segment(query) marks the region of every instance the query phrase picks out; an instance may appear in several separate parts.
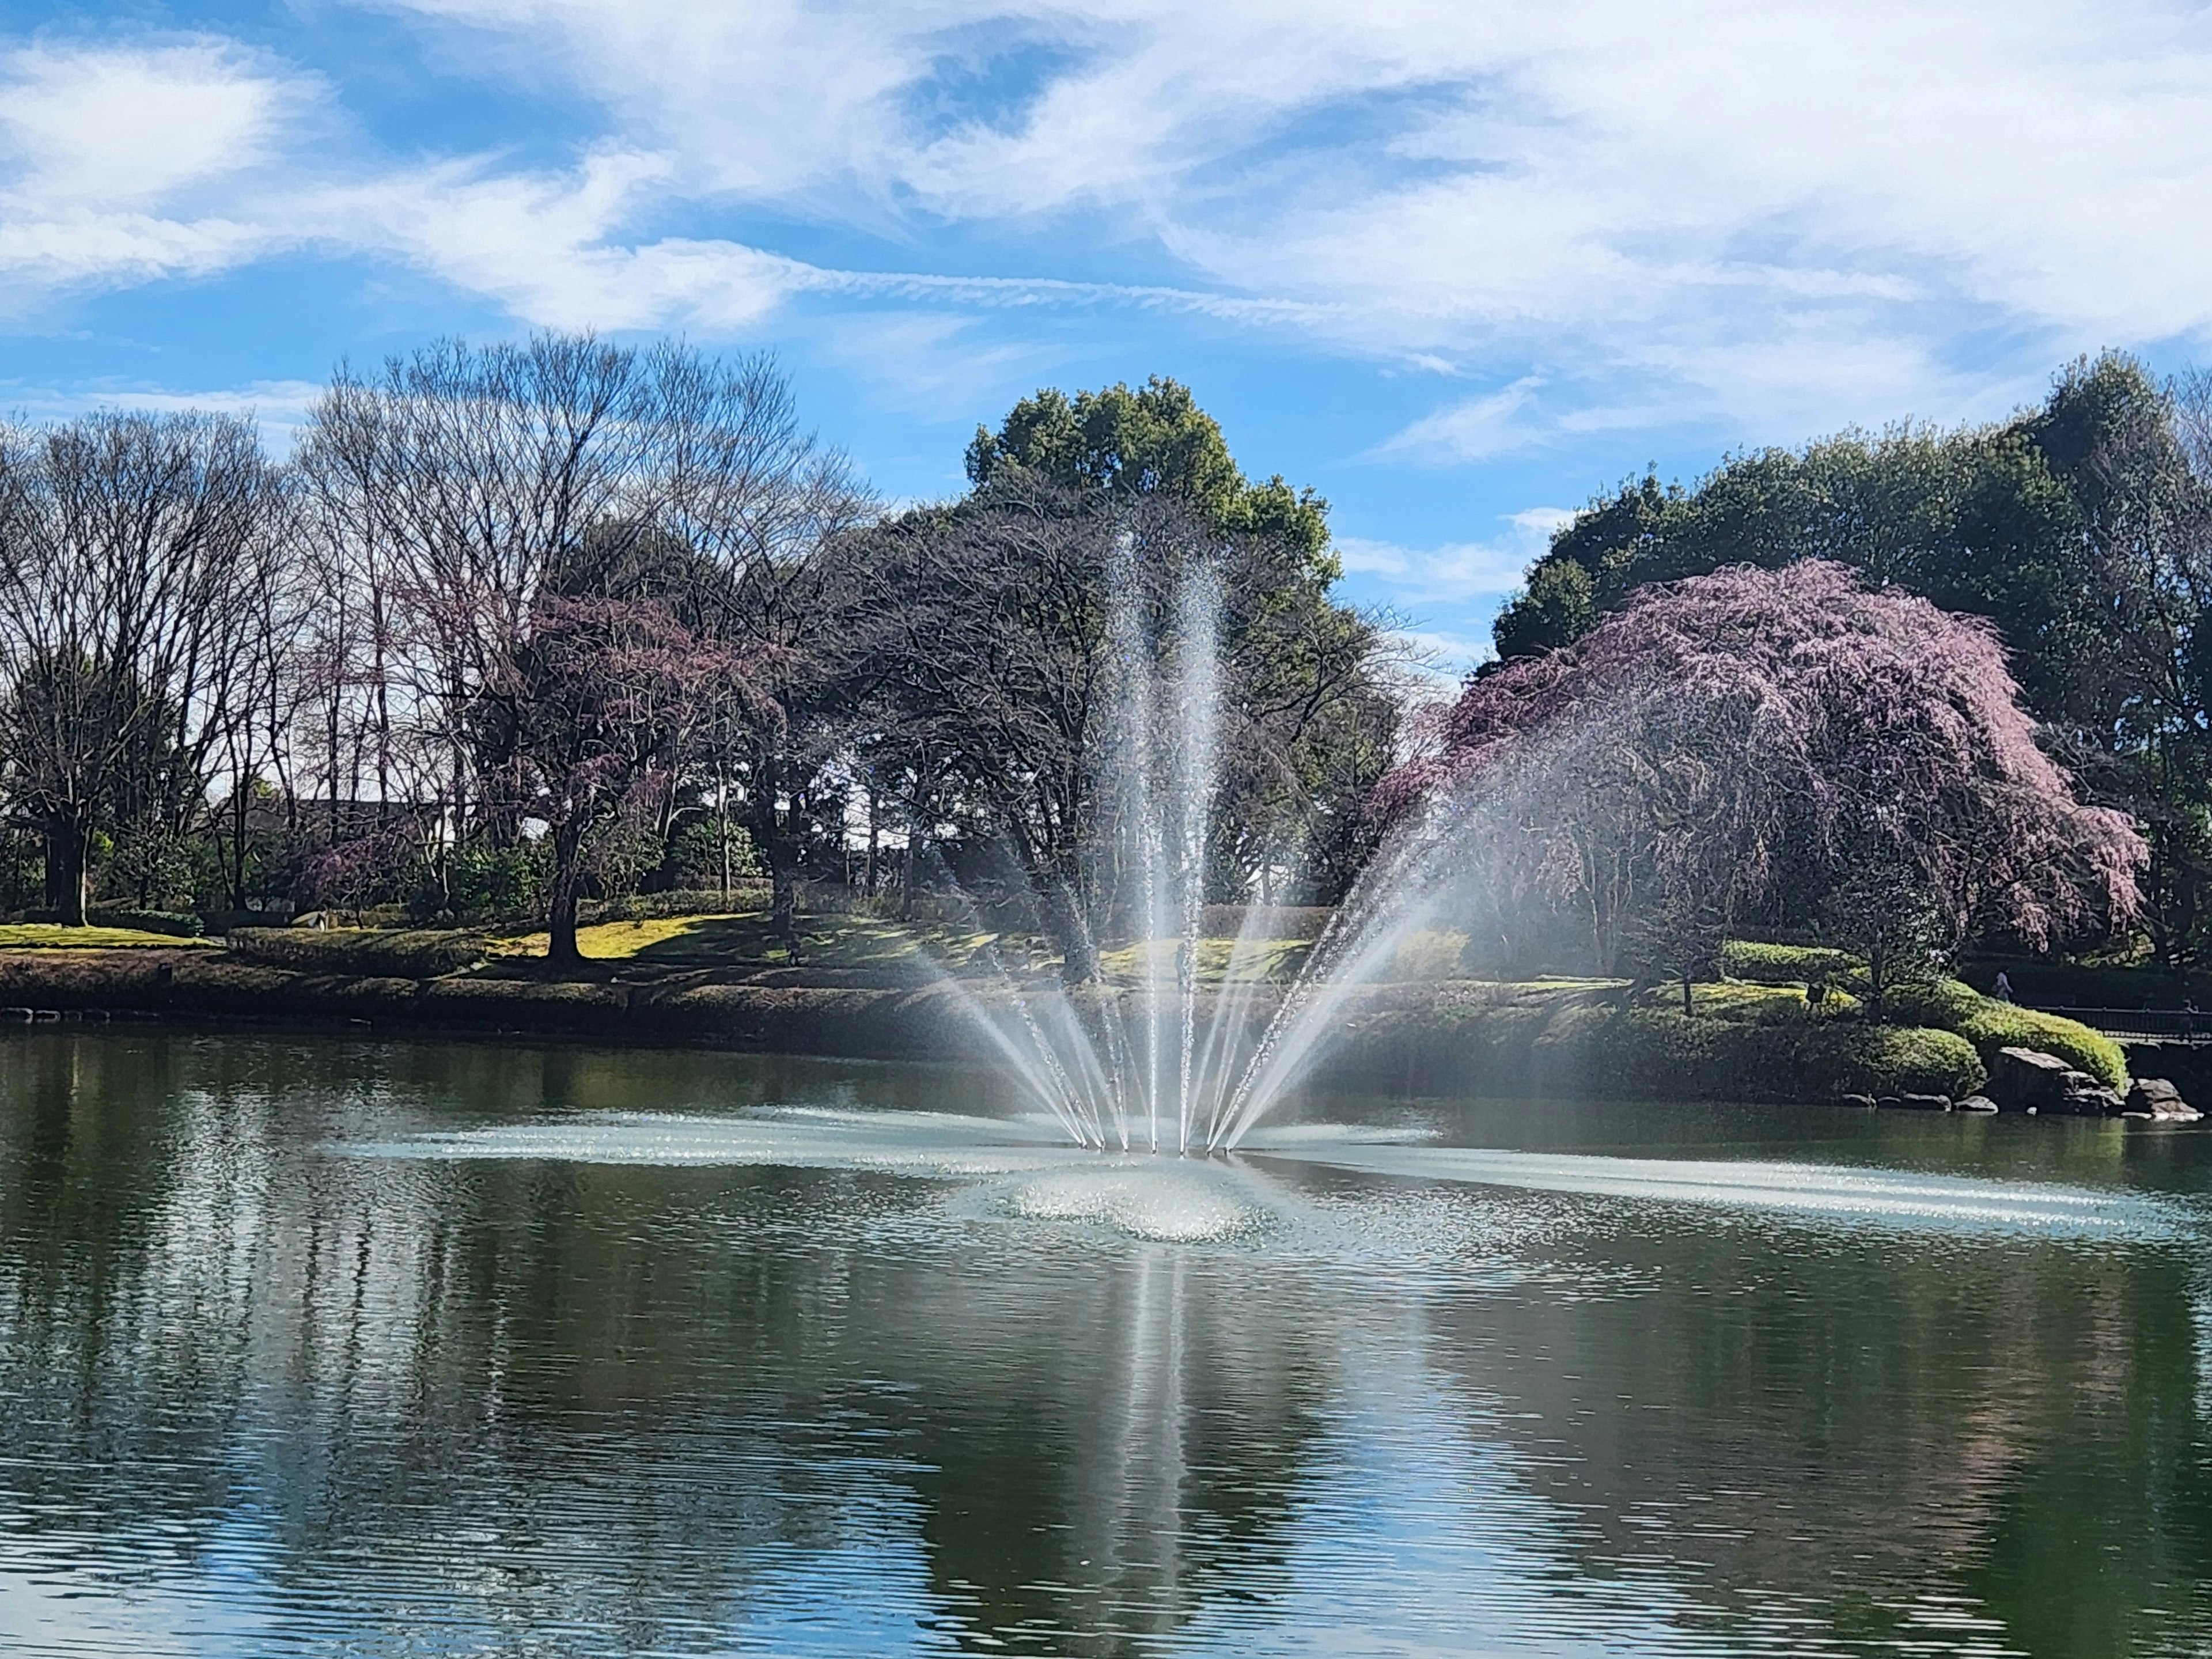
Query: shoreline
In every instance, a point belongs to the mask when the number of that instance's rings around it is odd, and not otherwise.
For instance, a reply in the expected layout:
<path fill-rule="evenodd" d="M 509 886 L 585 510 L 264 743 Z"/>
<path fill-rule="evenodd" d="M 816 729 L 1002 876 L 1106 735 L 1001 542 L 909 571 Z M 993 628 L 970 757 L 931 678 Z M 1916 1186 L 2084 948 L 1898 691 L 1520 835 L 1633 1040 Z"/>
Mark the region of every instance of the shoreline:
<path fill-rule="evenodd" d="M 570 1040 L 625 1047 L 698 1047 L 844 1060 L 990 1063 L 998 1051 L 965 1006 L 976 986 L 828 968 L 623 978 L 610 963 L 603 977 L 466 973 L 423 977 L 315 971 L 252 961 L 216 946 L 0 950 L 0 1017 L 43 1024 L 42 1013 L 76 1020 L 265 1031 L 291 1030 L 398 1037 Z M 1442 1098 L 1631 1097 L 1653 1094 L 1727 1102 L 1839 1104 L 1856 1097 L 1926 1107 L 1979 1092 L 1988 1075 L 1974 1046 L 1950 1030 L 1820 1018 L 1742 1019 L 1638 1002 L 1625 987 L 1577 982 L 1442 981 L 1363 987 L 1343 1010 L 1346 1028 L 1317 1060 L 1316 1077 L 1333 1084 Z M 2128 1072 L 2169 1077 L 2190 1095 L 2212 1091 L 2212 1053 L 2147 1042 L 2127 1045 Z"/>

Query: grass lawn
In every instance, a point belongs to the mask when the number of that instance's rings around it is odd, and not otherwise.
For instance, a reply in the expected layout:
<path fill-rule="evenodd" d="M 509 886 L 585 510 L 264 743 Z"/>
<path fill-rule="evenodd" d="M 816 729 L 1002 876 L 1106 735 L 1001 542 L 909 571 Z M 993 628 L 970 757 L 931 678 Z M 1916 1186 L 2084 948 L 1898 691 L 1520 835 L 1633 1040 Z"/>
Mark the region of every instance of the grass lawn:
<path fill-rule="evenodd" d="M 767 911 L 715 915 L 696 915 L 601 923 L 578 929 L 579 949 L 586 958 L 685 970 L 778 966 L 789 963 L 789 953 L 771 932 Z M 801 961 L 806 965 L 832 968 L 888 968 L 927 959 L 957 967 L 967 963 L 982 946 L 999 936 L 927 924 L 908 924 L 867 916 L 829 915 L 799 918 Z M 548 946 L 548 935 L 542 932 L 500 941 L 498 954 L 509 957 L 543 957 Z M 1015 965 L 1027 965 L 1028 957 L 1010 940 L 1000 941 Z"/>
<path fill-rule="evenodd" d="M 121 927 L 91 926 L 74 928 L 57 923 L 0 924 L 0 948 L 71 949 L 149 947 L 173 948 L 210 946 L 216 941 Z"/>
<path fill-rule="evenodd" d="M 1310 939 L 1259 939 L 1243 944 L 1228 938 L 1208 938 L 1199 940 L 1197 978 L 1200 984 L 1224 982 L 1283 981 L 1292 977 L 1313 945 Z M 1154 982 L 1173 982 L 1181 941 L 1163 939 L 1128 945 L 1101 952 L 1100 962 L 1109 981 L 1124 987 L 1140 984 L 1148 969 Z"/>
<path fill-rule="evenodd" d="M 1059 953 L 1044 939 L 1027 935 L 974 932 L 945 924 L 909 923 L 866 915 L 830 915 L 799 917 L 800 960 L 805 967 L 879 969 L 930 963 L 954 969 L 984 966 L 983 951 L 994 947 L 1004 967 L 1022 972 L 1055 969 Z M 771 933 L 767 911 L 604 922 L 578 929 L 579 949 L 586 958 L 679 971 L 756 969 L 787 965 L 790 956 Z M 1238 948 L 1230 939 L 1208 939 L 1200 943 L 1200 981 L 1284 981 L 1291 975 L 1311 945 L 1305 940 L 1261 940 Z M 1104 952 L 1102 960 L 1110 981 L 1126 986 L 1138 984 L 1146 946 L 1133 944 Z M 544 955 L 548 936 L 540 932 L 496 941 L 495 957 L 525 958 Z M 1171 975 L 1175 941 L 1158 941 L 1149 947 L 1158 958 L 1158 971 Z"/>

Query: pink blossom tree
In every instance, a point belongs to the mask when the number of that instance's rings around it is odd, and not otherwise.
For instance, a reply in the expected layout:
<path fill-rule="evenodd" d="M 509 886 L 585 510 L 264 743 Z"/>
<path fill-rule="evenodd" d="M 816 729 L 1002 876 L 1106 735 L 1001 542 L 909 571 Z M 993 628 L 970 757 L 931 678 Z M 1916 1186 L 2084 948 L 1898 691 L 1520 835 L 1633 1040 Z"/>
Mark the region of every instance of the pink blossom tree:
<path fill-rule="evenodd" d="M 1387 780 L 1382 805 L 1401 814 L 1425 797 L 1462 802 L 1504 852 L 1494 880 L 1544 895 L 1578 915 L 1600 969 L 1611 971 L 1626 937 L 1683 980 L 1731 927 L 1757 917 L 1810 920 L 1853 872 L 1880 867 L 1934 912 L 1953 945 L 1981 929 L 2002 928 L 2037 948 L 2078 931 L 2121 925 L 2136 915 L 2144 842 L 2125 816 L 2081 803 L 2068 776 L 2040 748 L 1993 628 L 1892 589 L 1869 590 L 1841 565 L 1808 561 L 1771 571 L 1743 566 L 1644 589 L 1574 645 L 1476 675 L 1451 710 L 1438 750 Z"/>
<path fill-rule="evenodd" d="M 775 705 L 759 688 L 758 659 L 695 631 L 658 599 L 541 593 L 530 615 L 528 640 L 490 672 L 475 711 L 477 720 L 505 725 L 501 738 L 521 760 L 527 789 L 520 811 L 545 823 L 552 857 L 548 899 L 549 958 L 566 963 L 580 960 L 576 934 L 579 889 L 597 840 L 627 816 L 653 813 L 670 786 L 676 764 L 713 713 L 735 701 L 774 719 Z"/>

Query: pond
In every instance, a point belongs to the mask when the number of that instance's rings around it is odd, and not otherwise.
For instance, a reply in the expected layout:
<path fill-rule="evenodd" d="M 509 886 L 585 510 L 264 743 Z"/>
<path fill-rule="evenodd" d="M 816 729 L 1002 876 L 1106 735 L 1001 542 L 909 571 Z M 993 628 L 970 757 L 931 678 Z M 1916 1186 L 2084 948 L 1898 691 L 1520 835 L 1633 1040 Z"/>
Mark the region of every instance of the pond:
<path fill-rule="evenodd" d="M 118 1027 L 25 1030 L 0 1047 L 0 1650 L 51 1654 L 2196 1654 L 2212 1650 L 2212 1131 L 2066 1121 L 1701 1105 L 1310 1098 L 1231 1162 L 1124 1158 L 1060 1151 L 988 1073 L 692 1052 L 342 1040 Z"/>

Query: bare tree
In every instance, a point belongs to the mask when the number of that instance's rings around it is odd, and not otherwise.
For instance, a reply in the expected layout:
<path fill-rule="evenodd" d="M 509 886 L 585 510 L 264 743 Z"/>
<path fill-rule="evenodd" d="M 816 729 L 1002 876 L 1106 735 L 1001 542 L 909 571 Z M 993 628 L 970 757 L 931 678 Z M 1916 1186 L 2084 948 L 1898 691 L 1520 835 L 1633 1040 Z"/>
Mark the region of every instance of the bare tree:
<path fill-rule="evenodd" d="M 545 611 L 540 601 L 585 557 L 601 572 L 637 557 L 656 565 L 659 597 L 684 622 L 742 653 L 758 688 L 744 784 L 763 850 L 776 863 L 778 804 L 787 797 L 787 707 L 808 689 L 805 645 L 818 624 L 810 559 L 826 525 L 849 518 L 858 500 L 842 465 L 798 428 L 787 381 L 764 356 L 726 363 L 671 342 L 637 350 L 581 336 L 544 334 L 525 343 L 476 348 L 450 340 L 391 363 L 373 380 L 342 369 L 313 416 L 300 456 L 332 567 L 352 588 L 358 620 L 340 631 L 340 642 L 367 635 L 373 647 L 365 664 L 332 652 L 333 709 L 346 702 L 340 687 L 362 676 L 381 768 L 406 744 L 443 757 L 442 799 L 453 830 L 508 842 L 522 831 L 536 788 L 518 719 L 483 717 L 508 687 Z M 333 714 L 332 771 L 343 719 Z M 787 894 L 788 859 L 777 867 Z"/>
<path fill-rule="evenodd" d="M 208 763 L 242 703 L 258 637 L 251 605 L 265 574 L 281 495 L 277 474 L 263 456 L 251 422 L 228 416 L 105 414 L 0 440 L 0 659 L 10 795 L 18 811 L 46 840 L 48 902 L 72 925 L 85 920 L 88 851 L 94 831 L 119 809 L 178 830 L 204 805 Z"/>

